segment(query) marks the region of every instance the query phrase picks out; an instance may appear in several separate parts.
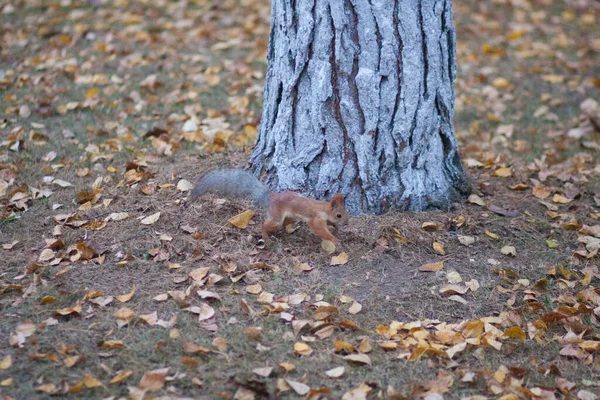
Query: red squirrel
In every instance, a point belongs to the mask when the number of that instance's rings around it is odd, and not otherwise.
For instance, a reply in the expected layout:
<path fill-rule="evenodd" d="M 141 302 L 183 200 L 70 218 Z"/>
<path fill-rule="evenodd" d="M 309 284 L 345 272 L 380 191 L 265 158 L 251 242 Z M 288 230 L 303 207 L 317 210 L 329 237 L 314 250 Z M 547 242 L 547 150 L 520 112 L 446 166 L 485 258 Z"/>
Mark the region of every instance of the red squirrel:
<path fill-rule="evenodd" d="M 231 197 L 243 197 L 250 198 L 259 206 L 266 208 L 266 216 L 261 228 L 262 237 L 265 242 L 271 241 L 268 234 L 281 229 L 290 223 L 297 220 L 306 222 L 310 229 L 320 238 L 337 243 L 337 239 L 329 230 L 330 225 L 336 229 L 341 225 L 347 224 L 348 214 L 344 206 L 344 198 L 340 193 L 335 194 L 329 202 L 311 199 L 290 191 L 278 193 L 271 193 L 269 188 L 258 180 L 253 174 L 247 171 L 238 169 L 223 169 L 210 171 L 201 176 L 191 192 L 190 203 L 198 197 L 207 193 L 216 193 Z"/>

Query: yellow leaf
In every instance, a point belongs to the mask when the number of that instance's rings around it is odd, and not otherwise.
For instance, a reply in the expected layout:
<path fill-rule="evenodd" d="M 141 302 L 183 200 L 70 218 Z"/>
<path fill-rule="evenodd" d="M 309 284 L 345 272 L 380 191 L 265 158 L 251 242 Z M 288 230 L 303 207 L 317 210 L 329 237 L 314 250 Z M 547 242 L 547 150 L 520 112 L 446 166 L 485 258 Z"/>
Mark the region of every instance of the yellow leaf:
<path fill-rule="evenodd" d="M 102 386 L 102 383 L 91 375 L 86 375 L 84 379 L 83 378 L 83 383 L 86 388 L 93 388 L 97 387 Z"/>
<path fill-rule="evenodd" d="M 446 254 L 443 243 L 435 242 L 433 244 L 433 248 L 434 252 L 440 255 L 444 255 Z"/>
<path fill-rule="evenodd" d="M 500 177 L 508 177 L 512 176 L 512 174 L 511 167 L 503 167 L 496 169 L 492 174 L 493 176 Z"/>
<path fill-rule="evenodd" d="M 567 204 L 573 201 L 570 199 L 565 196 L 557 194 L 555 194 L 552 199 L 553 202 L 561 204 Z"/>
<path fill-rule="evenodd" d="M 255 212 L 250 210 L 247 210 L 242 213 L 235 216 L 229 219 L 228 222 L 234 226 L 240 229 L 244 229 L 247 228 L 251 220 L 255 214 Z"/>
<path fill-rule="evenodd" d="M 12 357 L 13 356 L 9 355 L 0 361 L 0 369 L 5 370 L 11 367 L 12 365 Z"/>
<path fill-rule="evenodd" d="M 525 342 L 526 336 L 523 330 L 518 326 L 514 326 L 505 331 L 503 336 L 517 339 Z"/>
<path fill-rule="evenodd" d="M 420 228 L 424 230 L 430 232 L 437 230 L 439 227 L 439 225 L 438 224 L 434 222 L 428 221 L 429 222 L 424 222 Z"/>
<path fill-rule="evenodd" d="M 548 74 L 550 75 L 546 75 L 542 76 L 542 78 L 545 82 L 552 83 L 562 83 L 565 81 L 565 77 L 561 75 Z"/>
<path fill-rule="evenodd" d="M 485 230 L 485 234 L 491 238 L 495 239 L 499 239 L 499 236 L 496 234 L 487 230 Z"/>
<path fill-rule="evenodd" d="M 296 354 L 305 356 L 310 355 L 313 351 L 311 347 L 306 344 L 301 342 L 298 342 L 294 344 L 294 351 Z"/>
<path fill-rule="evenodd" d="M 133 296 L 135 292 L 135 285 L 134 283 L 131 290 L 128 294 L 124 295 L 116 296 L 116 299 L 123 303 L 129 301 Z"/>
<path fill-rule="evenodd" d="M 336 248 L 335 244 L 331 241 L 327 240 L 323 240 L 321 243 L 321 246 L 324 251 L 328 254 L 332 254 L 335 250 Z"/>
<path fill-rule="evenodd" d="M 347 263 L 349 259 L 349 257 L 347 253 L 345 252 L 343 252 L 338 255 L 333 257 L 332 258 L 330 264 L 331 265 L 343 265 Z"/>
<path fill-rule="evenodd" d="M 444 267 L 444 261 L 438 261 L 440 262 L 426 264 L 421 266 L 418 270 L 425 272 L 436 272 L 442 270 Z"/>
<path fill-rule="evenodd" d="M 117 374 L 114 378 L 109 381 L 109 384 L 116 384 L 121 382 L 126 379 L 132 375 L 133 375 L 133 371 L 129 370 L 130 371 L 123 371 Z"/>
<path fill-rule="evenodd" d="M 485 207 L 486 205 L 485 201 L 479 196 L 476 194 L 471 194 L 468 199 L 469 202 L 475 204 L 476 204 L 482 207 Z"/>
<path fill-rule="evenodd" d="M 493 86 L 499 89 L 502 89 L 507 87 L 510 85 L 510 81 L 504 78 L 500 77 L 493 80 L 492 83 Z"/>
<path fill-rule="evenodd" d="M 160 369 L 149 371 L 144 374 L 139 383 L 139 388 L 146 389 L 152 391 L 157 391 L 161 389 L 164 385 L 165 380 L 168 374 L 168 367 Z"/>

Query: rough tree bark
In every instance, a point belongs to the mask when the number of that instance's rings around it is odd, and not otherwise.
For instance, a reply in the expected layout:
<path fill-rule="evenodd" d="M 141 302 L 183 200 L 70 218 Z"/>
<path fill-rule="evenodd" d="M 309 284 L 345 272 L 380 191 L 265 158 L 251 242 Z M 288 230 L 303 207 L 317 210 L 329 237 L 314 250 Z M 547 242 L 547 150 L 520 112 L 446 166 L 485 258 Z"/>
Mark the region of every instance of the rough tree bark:
<path fill-rule="evenodd" d="M 268 64 L 261 125 L 251 164 L 256 173 L 267 172 L 267 183 L 275 190 L 296 190 L 317 198 L 327 198 L 337 191 L 346 195 L 346 205 L 352 213 L 366 212 L 381 213 L 394 206 L 402 209 L 421 210 L 431 207 L 445 207 L 468 193 L 470 189 L 458 152 L 452 123 L 454 96 L 452 85 L 456 73 L 455 54 L 455 39 L 450 0 L 272 0 Z"/>

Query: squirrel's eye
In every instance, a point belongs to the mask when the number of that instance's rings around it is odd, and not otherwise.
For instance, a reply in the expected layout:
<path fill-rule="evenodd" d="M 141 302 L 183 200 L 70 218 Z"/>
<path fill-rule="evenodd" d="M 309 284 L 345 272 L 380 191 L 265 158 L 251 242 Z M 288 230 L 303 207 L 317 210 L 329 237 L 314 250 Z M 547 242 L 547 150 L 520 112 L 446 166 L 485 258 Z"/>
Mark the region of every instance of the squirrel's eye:
<path fill-rule="evenodd" d="M 342 216 L 339 212 L 337 215 L 337 218 L 342 218 Z"/>

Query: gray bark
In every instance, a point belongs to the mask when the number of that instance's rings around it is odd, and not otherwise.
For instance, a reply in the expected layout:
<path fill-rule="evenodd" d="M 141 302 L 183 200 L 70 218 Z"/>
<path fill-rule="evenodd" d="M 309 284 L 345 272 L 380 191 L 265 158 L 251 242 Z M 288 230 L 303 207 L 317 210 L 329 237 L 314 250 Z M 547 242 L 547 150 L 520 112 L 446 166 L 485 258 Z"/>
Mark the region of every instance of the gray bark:
<path fill-rule="evenodd" d="M 455 39 L 450 0 L 272 0 L 271 29 L 268 54 L 268 64 L 261 127 L 250 165 L 256 173 L 266 172 L 268 184 L 276 191 L 293 190 L 318 198 L 328 198 L 338 191 L 345 195 L 347 208 L 354 214 L 361 212 L 381 213 L 393 207 L 420 211 L 430 207 L 445 207 L 467 194 L 470 190 L 458 152 L 452 123 L 454 96 L 452 85 L 456 73 L 455 56 Z"/>

